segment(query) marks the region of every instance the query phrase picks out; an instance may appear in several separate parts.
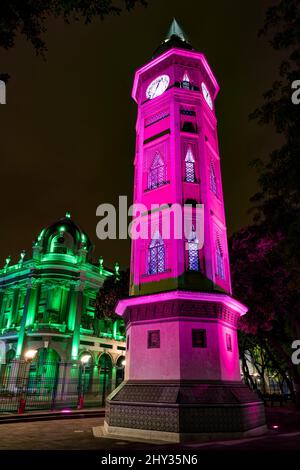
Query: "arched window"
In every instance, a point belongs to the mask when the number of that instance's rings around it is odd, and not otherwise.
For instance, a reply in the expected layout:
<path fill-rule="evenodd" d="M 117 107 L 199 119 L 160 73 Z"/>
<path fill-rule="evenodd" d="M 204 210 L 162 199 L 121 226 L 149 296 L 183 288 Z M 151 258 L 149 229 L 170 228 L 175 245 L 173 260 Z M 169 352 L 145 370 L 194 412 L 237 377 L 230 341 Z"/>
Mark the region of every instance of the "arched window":
<path fill-rule="evenodd" d="M 156 231 L 149 246 L 148 253 L 148 274 L 155 274 L 159 273 L 164 272 L 165 268 L 165 248 L 163 240 L 160 235 L 158 231 Z"/>
<path fill-rule="evenodd" d="M 102 353 L 99 359 L 100 373 L 100 386 L 101 402 L 101 406 L 105 406 L 105 400 L 107 396 L 111 391 L 112 383 L 112 361 L 110 356 L 106 353 Z"/>
<path fill-rule="evenodd" d="M 218 196 L 217 180 L 216 176 L 213 162 L 211 162 L 210 167 L 210 188 L 215 195 L 217 198 Z"/>
<path fill-rule="evenodd" d="M 120 385 L 124 379 L 124 371 L 126 362 L 125 361 L 125 356 L 119 356 L 119 357 L 116 363 L 116 387 Z"/>
<path fill-rule="evenodd" d="M 73 252 L 73 239 L 71 235 L 67 232 L 62 229 L 61 229 L 58 234 L 55 234 L 51 240 L 50 247 L 50 253 L 68 254 L 72 254 Z"/>
<path fill-rule="evenodd" d="M 149 189 L 153 189 L 158 187 L 164 184 L 165 182 L 165 166 L 164 162 L 159 153 L 160 152 L 156 152 L 150 168 L 149 175 L 148 185 Z"/>
<path fill-rule="evenodd" d="M 192 227 L 192 231 L 188 241 L 188 264 L 189 270 L 194 271 L 199 271 L 199 245 L 194 228 L 195 227 Z"/>
<path fill-rule="evenodd" d="M 219 237 L 217 237 L 216 246 L 216 274 L 220 279 L 224 279 L 225 278 L 224 265 L 223 251 L 221 245 L 221 243 Z"/>
<path fill-rule="evenodd" d="M 186 154 L 185 161 L 185 181 L 190 182 L 195 182 L 195 160 L 190 146 L 189 146 Z"/>

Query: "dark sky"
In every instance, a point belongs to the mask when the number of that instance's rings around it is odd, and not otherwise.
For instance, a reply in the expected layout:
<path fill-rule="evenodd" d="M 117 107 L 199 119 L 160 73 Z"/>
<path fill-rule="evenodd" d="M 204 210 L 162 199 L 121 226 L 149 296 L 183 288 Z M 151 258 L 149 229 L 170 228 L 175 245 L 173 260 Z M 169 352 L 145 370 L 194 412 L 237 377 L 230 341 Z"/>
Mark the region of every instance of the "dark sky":
<path fill-rule="evenodd" d="M 133 12 L 95 22 L 87 27 L 79 23 L 68 25 L 59 20 L 50 20 L 47 24 L 48 31 L 46 35 L 48 50 L 46 61 L 36 56 L 30 44 L 19 38 L 14 49 L 7 51 L 0 50 L 0 68 L 11 75 L 7 90 L 7 104 L 0 106 L 1 215 L 0 236 L 0 264 L 4 264 L 5 257 L 10 254 L 15 262 L 22 248 L 30 250 L 32 242 L 42 227 L 63 216 L 68 209 L 74 218 L 90 235 L 96 246 L 96 256 L 104 255 L 105 264 L 112 265 L 117 259 L 123 267 L 128 264 L 130 249 L 129 241 L 100 241 L 96 239 L 96 207 L 103 202 L 116 203 L 119 195 L 132 196 L 134 144 L 136 107 L 130 96 L 134 70 L 147 61 L 165 35 L 173 16 L 177 18 L 196 49 L 205 53 L 221 87 L 216 103 L 224 190 L 228 229 L 230 234 L 249 222 L 249 198 L 256 190 L 256 172 L 248 167 L 251 159 L 268 154 L 275 144 L 271 131 L 248 120 L 249 113 L 262 102 L 262 93 L 268 89 L 275 78 L 279 59 L 265 38 L 259 39 L 256 33 L 262 25 L 266 8 L 275 2 L 264 0 L 218 0 L 207 2 L 196 0 L 149 0 L 148 8 L 138 7 Z"/>

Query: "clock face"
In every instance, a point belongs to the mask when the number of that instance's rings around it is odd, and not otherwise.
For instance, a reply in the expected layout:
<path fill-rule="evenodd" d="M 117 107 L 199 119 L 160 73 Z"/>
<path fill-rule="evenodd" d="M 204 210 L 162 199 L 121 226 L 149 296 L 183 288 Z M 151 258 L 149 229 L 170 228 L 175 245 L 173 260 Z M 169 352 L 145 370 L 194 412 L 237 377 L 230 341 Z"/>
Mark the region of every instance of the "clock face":
<path fill-rule="evenodd" d="M 202 92 L 205 100 L 210 108 L 211 109 L 213 109 L 213 104 L 211 96 L 204 82 L 202 82 Z"/>
<path fill-rule="evenodd" d="M 148 99 L 152 99 L 164 93 L 164 92 L 168 87 L 170 79 L 168 75 L 161 75 L 152 81 L 147 88 L 146 92 L 146 96 Z"/>

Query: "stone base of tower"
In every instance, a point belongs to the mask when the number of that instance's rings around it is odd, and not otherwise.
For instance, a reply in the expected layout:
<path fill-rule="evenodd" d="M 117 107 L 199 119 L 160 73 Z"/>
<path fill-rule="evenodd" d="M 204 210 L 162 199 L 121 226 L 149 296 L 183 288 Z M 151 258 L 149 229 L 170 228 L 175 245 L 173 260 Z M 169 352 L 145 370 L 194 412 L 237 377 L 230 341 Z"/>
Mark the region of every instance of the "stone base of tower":
<path fill-rule="evenodd" d="M 126 381 L 108 397 L 105 421 L 103 431 L 103 435 L 107 437 L 141 439 L 152 441 L 182 442 L 207 440 L 230 439 L 259 435 L 266 432 L 265 416 L 263 403 L 258 399 L 257 395 L 240 382 L 222 382 L 212 381 L 208 383 L 200 381 Z"/>
<path fill-rule="evenodd" d="M 193 440 L 232 439 L 266 432 L 264 408 L 257 395 L 241 382 L 237 334 L 237 325 L 239 317 L 248 309 L 227 294 L 183 291 L 171 291 L 151 295 L 134 297 L 120 301 L 116 311 L 123 316 L 127 326 L 126 379 L 108 398 L 104 428 L 102 430 L 107 437 L 118 437 L 159 441 L 180 442 Z"/>

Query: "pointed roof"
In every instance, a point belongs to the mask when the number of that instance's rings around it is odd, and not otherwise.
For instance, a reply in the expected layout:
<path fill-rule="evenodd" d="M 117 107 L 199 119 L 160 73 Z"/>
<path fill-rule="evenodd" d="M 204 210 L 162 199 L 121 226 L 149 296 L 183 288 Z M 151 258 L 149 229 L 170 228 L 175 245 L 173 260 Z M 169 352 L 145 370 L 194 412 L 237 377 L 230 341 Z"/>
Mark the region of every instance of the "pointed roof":
<path fill-rule="evenodd" d="M 192 50 L 193 48 L 189 41 L 187 36 L 175 18 L 173 19 L 165 39 L 158 47 L 154 52 L 153 58 L 157 56 L 174 47 Z"/>
<path fill-rule="evenodd" d="M 177 21 L 175 17 L 173 19 L 167 35 L 166 37 L 166 41 L 171 39 L 171 38 L 173 35 L 179 37 L 182 41 L 189 42 L 187 36 Z"/>

